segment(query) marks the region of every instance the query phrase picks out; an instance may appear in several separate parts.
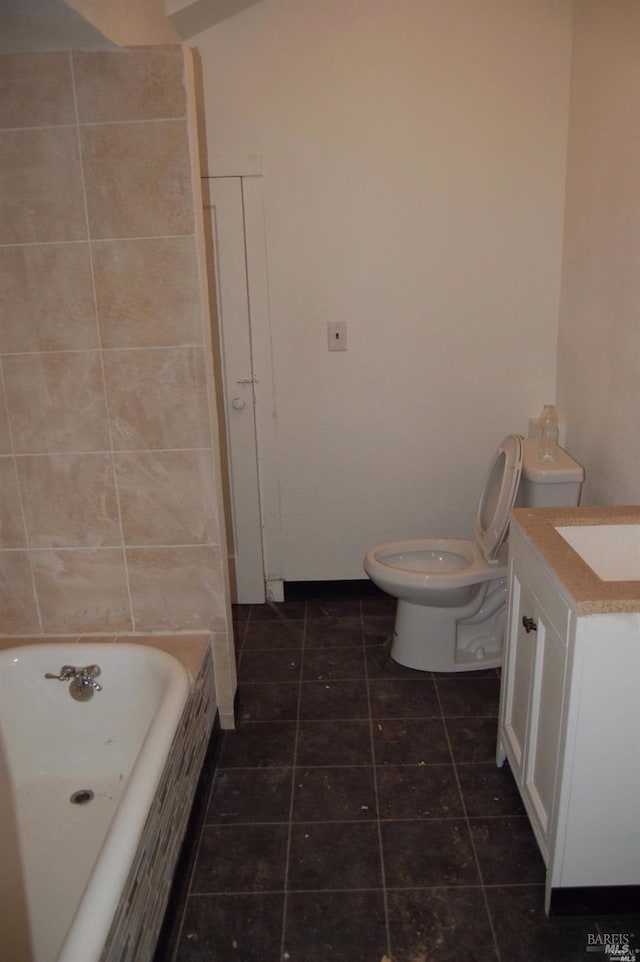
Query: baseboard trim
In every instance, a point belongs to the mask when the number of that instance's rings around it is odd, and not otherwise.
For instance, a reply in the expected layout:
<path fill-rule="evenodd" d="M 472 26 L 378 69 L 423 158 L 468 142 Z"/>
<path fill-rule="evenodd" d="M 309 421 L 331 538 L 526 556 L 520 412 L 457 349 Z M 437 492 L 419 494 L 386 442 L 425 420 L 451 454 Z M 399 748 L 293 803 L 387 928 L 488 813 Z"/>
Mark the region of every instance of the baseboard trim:
<path fill-rule="evenodd" d="M 553 888 L 551 894 L 549 915 L 575 915 L 579 916 L 600 915 L 618 916 L 629 915 L 640 917 L 640 885 L 629 885 L 625 886 L 606 886 Z"/>
<path fill-rule="evenodd" d="M 364 600 L 372 598 L 388 598 L 389 596 L 383 592 L 368 579 L 356 579 L 352 580 L 298 581 L 284 581 L 284 601 L 343 599 Z"/>

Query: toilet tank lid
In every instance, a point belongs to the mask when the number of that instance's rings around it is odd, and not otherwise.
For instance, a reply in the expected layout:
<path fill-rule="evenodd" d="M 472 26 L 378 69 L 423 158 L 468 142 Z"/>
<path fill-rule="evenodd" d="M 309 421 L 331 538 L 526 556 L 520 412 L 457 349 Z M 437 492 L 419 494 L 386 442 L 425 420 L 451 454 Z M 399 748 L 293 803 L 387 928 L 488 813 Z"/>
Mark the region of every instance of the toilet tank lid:
<path fill-rule="evenodd" d="M 584 481 L 585 472 L 583 467 L 568 454 L 563 448 L 559 447 L 557 462 L 539 462 L 538 457 L 538 439 L 524 438 L 523 442 L 524 446 L 522 472 L 525 478 L 529 481 L 537 483 L 580 483 Z"/>

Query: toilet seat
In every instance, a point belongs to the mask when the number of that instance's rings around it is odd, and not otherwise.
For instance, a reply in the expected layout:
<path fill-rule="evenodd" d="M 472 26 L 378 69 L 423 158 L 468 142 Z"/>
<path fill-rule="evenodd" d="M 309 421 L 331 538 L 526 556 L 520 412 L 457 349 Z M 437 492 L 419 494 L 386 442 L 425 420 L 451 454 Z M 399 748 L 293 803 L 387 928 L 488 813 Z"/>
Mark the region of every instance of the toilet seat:
<path fill-rule="evenodd" d="M 497 448 L 485 478 L 475 517 L 474 532 L 475 539 L 487 561 L 493 562 L 505 536 L 509 522 L 509 515 L 515 501 L 522 469 L 524 447 L 522 436 L 513 434 L 507 436 Z"/>

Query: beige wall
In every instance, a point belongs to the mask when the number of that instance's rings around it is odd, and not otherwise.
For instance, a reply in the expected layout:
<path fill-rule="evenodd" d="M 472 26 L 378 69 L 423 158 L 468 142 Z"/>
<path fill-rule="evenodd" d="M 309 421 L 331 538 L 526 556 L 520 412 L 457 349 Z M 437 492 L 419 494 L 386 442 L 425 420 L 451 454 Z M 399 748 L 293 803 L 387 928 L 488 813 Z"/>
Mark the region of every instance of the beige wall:
<path fill-rule="evenodd" d="M 558 403 L 568 422 L 568 446 L 587 469 L 583 503 L 640 503 L 640 5 L 634 0 L 580 0 L 575 7 L 563 276 L 558 357 Z"/>
<path fill-rule="evenodd" d="M 284 553 L 282 569 L 286 580 L 363 578 L 362 557 L 369 546 L 398 537 L 471 534 L 475 504 L 491 454 L 506 432 L 527 432 L 529 417 L 554 400 L 571 46 L 571 0 L 394 0 L 271 0 L 254 6 L 193 38 L 203 61 L 209 157 L 260 154 L 262 161 Z M 340 320 L 348 324 L 348 352 L 328 353 L 326 322 Z"/>
<path fill-rule="evenodd" d="M 183 50 L 177 47 L 149 51 L 28 55 L 0 58 L 1 87 L 9 92 L 0 105 L 0 283 L 2 289 L 0 443 L 0 626 L 6 635 L 141 633 L 208 630 L 214 633 L 227 690 L 219 694 L 220 710 L 229 712 L 233 685 L 225 546 L 218 505 L 217 427 L 212 399 L 210 337 L 199 268 L 200 181 L 193 177 Z"/>

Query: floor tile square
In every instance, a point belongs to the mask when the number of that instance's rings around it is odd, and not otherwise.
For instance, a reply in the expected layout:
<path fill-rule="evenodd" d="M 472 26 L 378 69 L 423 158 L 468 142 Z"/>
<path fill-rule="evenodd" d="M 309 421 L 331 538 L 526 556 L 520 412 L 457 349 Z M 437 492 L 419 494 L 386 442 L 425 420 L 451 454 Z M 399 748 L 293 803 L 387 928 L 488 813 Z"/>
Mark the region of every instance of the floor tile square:
<path fill-rule="evenodd" d="M 375 719 L 372 723 L 375 759 L 377 765 L 451 763 L 451 757 L 443 720 L 439 717 L 428 718 L 394 719 Z"/>
<path fill-rule="evenodd" d="M 232 604 L 232 617 L 234 622 L 243 623 L 248 620 L 251 609 L 251 604 Z"/>
<path fill-rule="evenodd" d="M 390 942 L 393 962 L 415 962 L 419 960 L 438 960 L 442 962 L 498 962 L 484 897 L 481 888 L 432 888 L 424 890 L 392 891 L 388 895 Z M 511 956 L 503 956 L 504 962 L 511 961 Z"/>
<path fill-rule="evenodd" d="M 233 824 L 247 822 L 289 822 L 293 768 L 265 768 L 257 770 L 248 770 L 220 769 L 215 775 L 210 801 L 205 819 L 205 823 Z"/>
<path fill-rule="evenodd" d="M 307 618 L 311 621 L 324 620 L 328 620 L 332 622 L 336 619 L 348 618 L 355 619 L 360 619 L 362 614 L 361 607 L 361 603 L 359 599 L 342 598 L 318 600 L 309 600 L 307 603 Z"/>
<path fill-rule="evenodd" d="M 208 825 L 203 829 L 190 890 L 193 894 L 279 891 L 284 889 L 287 844 L 288 838 L 288 825 L 274 824 L 252 824 L 243 826 L 229 825 Z"/>
<path fill-rule="evenodd" d="M 368 676 L 370 680 L 389 678 L 397 678 L 401 679 L 410 678 L 417 680 L 431 680 L 432 672 L 424 672 L 405 667 L 392 659 L 390 653 L 390 644 L 386 643 L 376 644 L 371 644 L 371 635 L 367 633 L 367 626 L 365 621 L 365 645 Z"/>
<path fill-rule="evenodd" d="M 288 889 L 293 890 L 317 890 L 380 889 L 382 885 L 381 861 L 377 825 L 373 823 L 331 822 L 296 823 L 292 827 L 288 874 Z"/>
<path fill-rule="evenodd" d="M 303 680 L 314 680 L 315 681 L 365 679 L 364 651 L 361 645 L 357 647 L 346 647 L 315 649 L 305 649 L 302 673 Z"/>
<path fill-rule="evenodd" d="M 281 962 L 281 946 L 284 904 L 284 895 L 266 894 L 262 895 L 197 895 L 188 897 L 180 945 L 175 962 L 277 962 Z"/>
<path fill-rule="evenodd" d="M 369 688 L 372 718 L 395 718 L 440 716 L 440 711 L 437 700 L 433 681 L 429 679 L 420 680 L 406 679 L 390 679 L 369 681 Z"/>
<path fill-rule="evenodd" d="M 299 726 L 296 756 L 296 764 L 300 766 L 311 766 L 372 765 L 371 727 L 369 721 L 363 720 L 317 721 L 300 721 Z"/>
<path fill-rule="evenodd" d="M 366 682 L 358 680 L 346 681 L 316 682 L 307 681 L 301 683 L 300 718 L 308 720 L 337 719 L 341 718 L 346 719 L 369 718 L 369 711 Z"/>
<path fill-rule="evenodd" d="M 289 893 L 287 900 L 284 945 L 286 956 L 292 962 L 379 962 L 388 953 L 383 893 L 379 891 L 349 892 L 327 892 Z"/>
<path fill-rule="evenodd" d="M 286 683 L 243 683 L 238 686 L 238 703 L 237 714 L 239 721 L 276 721 L 295 720 L 297 716 L 299 685 L 295 683 Z"/>
<path fill-rule="evenodd" d="M 239 682 L 297 682 L 300 676 L 302 661 L 302 654 L 301 649 L 250 650 L 244 649 L 240 657 L 238 671 Z"/>
<path fill-rule="evenodd" d="M 306 623 L 305 636 L 305 649 L 362 646 L 363 640 L 362 618 L 335 618 L 327 616 L 326 618 L 314 619 L 308 618 Z"/>
<path fill-rule="evenodd" d="M 293 766 L 296 731 L 296 722 L 259 723 L 240 722 L 235 730 L 229 730 L 224 733 L 219 762 L 219 768 L 233 768 L 244 767 L 251 768 Z"/>
<path fill-rule="evenodd" d="M 460 819 L 436 819 L 421 821 L 388 821 L 380 823 L 386 883 L 388 888 L 412 888 L 437 886 L 478 885 L 479 881 L 471 840 L 466 822 Z"/>
<path fill-rule="evenodd" d="M 418 819 L 422 818 L 459 817 L 464 815 L 460 794 L 453 765 L 404 765 L 378 768 L 376 773 L 380 819 Z"/>
<path fill-rule="evenodd" d="M 243 649 L 262 649 L 301 648 L 303 643 L 305 621 L 298 619 L 282 620 L 249 622 L 244 626 Z"/>
<path fill-rule="evenodd" d="M 296 769 L 294 780 L 294 793 L 292 811 L 292 821 L 305 821 L 368 820 L 376 817 L 376 807 L 373 768 L 359 767 L 337 767 L 335 768 L 302 768 Z"/>
<path fill-rule="evenodd" d="M 455 764 L 466 763 L 495 762 L 498 732 L 498 718 L 494 716 L 478 716 L 466 717 L 458 717 L 446 718 L 446 727 Z"/>
<path fill-rule="evenodd" d="M 282 622 L 293 619 L 297 620 L 305 618 L 306 612 L 306 601 L 290 601 L 286 602 L 267 602 L 261 605 L 251 605 L 250 620 L 252 623 L 268 621 L 278 621 Z"/>
<path fill-rule="evenodd" d="M 470 818 L 470 826 L 474 844 L 484 883 L 488 885 L 504 885 L 543 882 L 545 877 L 545 867 L 527 817 L 502 817 L 500 818 Z"/>
<path fill-rule="evenodd" d="M 460 765 L 457 769 L 467 817 L 488 816 L 506 816 L 511 815 L 522 816 L 526 814 L 518 789 L 507 763 L 500 770 L 494 763 Z"/>
<path fill-rule="evenodd" d="M 397 599 L 391 596 L 381 594 L 379 597 L 366 598 L 361 601 L 363 617 L 378 617 L 383 616 L 395 619 L 395 615 L 397 606 Z"/>
<path fill-rule="evenodd" d="M 476 677 L 477 673 L 473 677 L 467 676 L 461 678 L 449 676 L 445 678 L 436 676 L 436 683 L 443 716 L 468 716 L 472 715 L 485 716 L 497 716 L 499 704 L 500 680 L 493 674 L 480 678 Z"/>
<path fill-rule="evenodd" d="M 385 614 L 387 615 L 368 615 L 363 618 L 363 622 L 364 642 L 365 646 L 375 648 L 383 646 L 388 654 L 390 652 L 395 623 L 395 615 Z"/>
<path fill-rule="evenodd" d="M 588 952 L 588 935 L 609 932 L 640 932 L 639 919 L 624 921 L 618 925 L 610 920 L 599 920 L 595 918 L 547 917 L 544 912 L 544 885 L 519 885 L 488 887 L 486 893 L 501 958 L 514 962 L 581 962 L 591 959 L 606 959 L 605 953 Z M 635 947 L 640 949 L 640 941 L 635 941 Z"/>

